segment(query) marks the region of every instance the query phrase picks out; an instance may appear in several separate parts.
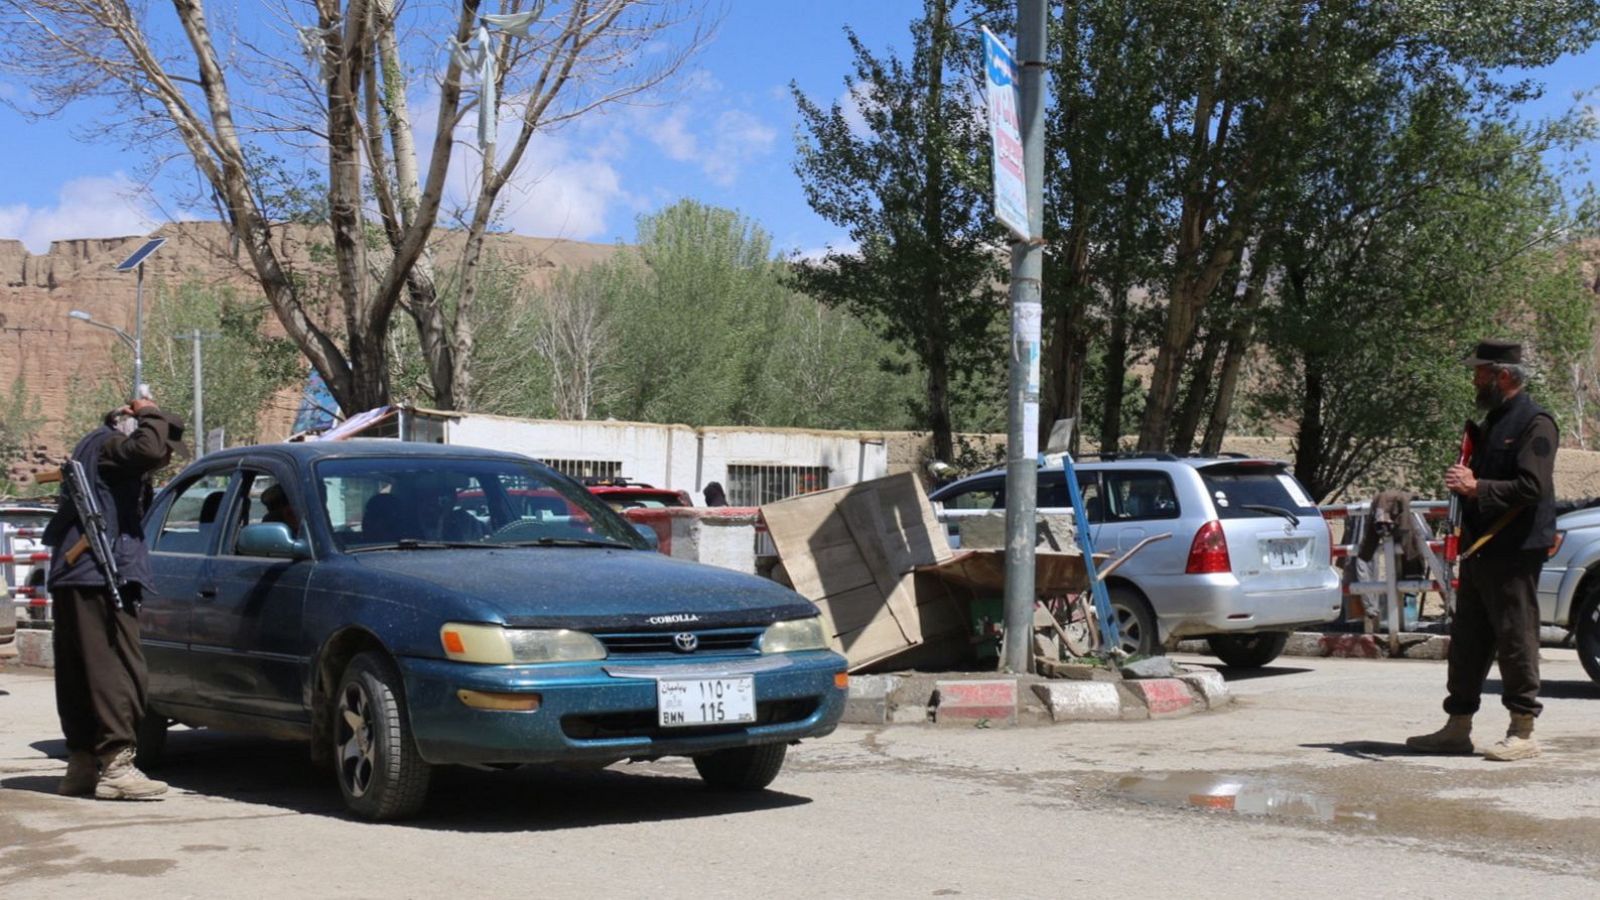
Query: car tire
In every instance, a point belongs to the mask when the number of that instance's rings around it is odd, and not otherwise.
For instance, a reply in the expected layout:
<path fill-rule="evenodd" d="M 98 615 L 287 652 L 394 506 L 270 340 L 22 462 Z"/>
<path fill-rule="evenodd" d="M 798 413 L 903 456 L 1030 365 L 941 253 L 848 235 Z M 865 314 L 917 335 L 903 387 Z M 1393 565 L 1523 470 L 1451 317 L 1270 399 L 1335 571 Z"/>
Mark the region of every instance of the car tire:
<path fill-rule="evenodd" d="M 1150 657 L 1164 655 L 1165 649 L 1160 641 L 1156 617 L 1148 602 L 1140 592 L 1128 585 L 1115 585 L 1108 588 L 1110 605 L 1117 620 L 1122 650 L 1130 656 Z"/>
<path fill-rule="evenodd" d="M 703 781 L 710 787 L 723 790 L 752 791 L 764 789 L 777 777 L 786 759 L 787 743 L 774 743 L 716 751 L 693 756 L 693 762 Z"/>
<path fill-rule="evenodd" d="M 163 760 L 168 731 L 172 720 L 148 710 L 139 722 L 136 729 L 136 755 L 135 764 L 141 769 L 147 770 L 159 768 Z"/>
<path fill-rule="evenodd" d="M 424 806 L 431 776 L 431 766 L 422 759 L 415 746 L 404 706 L 400 675 L 389 658 L 373 651 L 356 655 L 347 666 L 333 698 L 333 748 L 337 777 L 348 810 L 370 820 L 393 820 L 412 815 Z"/>
<path fill-rule="evenodd" d="M 1574 632 L 1576 651 L 1585 671 L 1593 681 L 1600 684 L 1600 590 L 1591 591 L 1574 620 Z"/>
<path fill-rule="evenodd" d="M 1260 633 L 1225 635 L 1212 635 L 1206 639 L 1212 653 L 1227 666 L 1238 668 L 1259 668 L 1266 665 L 1281 655 L 1290 636 L 1288 632 L 1260 632 Z"/>

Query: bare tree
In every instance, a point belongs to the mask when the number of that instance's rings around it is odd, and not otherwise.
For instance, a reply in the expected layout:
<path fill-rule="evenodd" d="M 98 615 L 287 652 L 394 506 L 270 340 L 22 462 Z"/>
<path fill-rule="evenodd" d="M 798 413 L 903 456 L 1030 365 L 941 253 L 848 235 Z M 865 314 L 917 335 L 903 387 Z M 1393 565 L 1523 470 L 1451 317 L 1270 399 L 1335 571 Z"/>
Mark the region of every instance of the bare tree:
<path fill-rule="evenodd" d="M 454 407 L 468 394 L 473 337 L 471 310 L 476 294 L 483 247 L 500 193 L 516 172 L 535 132 L 660 84 L 705 40 L 689 0 L 501 0 L 499 13 L 521 18 L 516 36 L 497 41 L 494 92 L 479 85 L 478 96 L 504 96 L 521 123 L 511 150 L 502 161 L 487 146 L 460 265 L 458 299 L 449 311 L 439 298 L 433 245 L 458 125 L 477 100 L 463 94 L 469 78 L 459 54 L 449 53 L 441 72 L 433 61 L 447 40 L 466 48 L 479 30 L 481 0 L 450 0 L 441 8 L 406 9 L 421 21 L 402 29 L 396 0 L 304 0 L 295 9 L 310 9 L 310 22 L 301 22 L 288 6 L 278 12 L 289 27 L 283 47 L 260 47 L 211 23 L 200 0 L 171 0 L 182 40 L 168 41 L 153 9 L 123 0 L 0 0 L 0 23 L 12 37 L 0 51 L 0 67 L 27 80 L 37 101 L 23 113 L 50 117 L 81 101 L 103 97 L 124 113 L 114 125 L 157 157 L 175 140 L 206 186 L 285 331 L 323 376 L 335 398 L 346 411 L 370 408 L 390 401 L 387 334 L 397 305 L 416 320 L 436 406 Z M 330 261 L 339 314 L 319 321 L 320 282 L 295 271 L 283 234 L 285 219 L 263 185 L 262 174 L 283 147 L 326 156 L 325 220 L 331 235 Z M 421 157 L 407 96 L 424 78 L 437 83 L 437 108 L 426 158 Z M 640 65 L 644 45 L 662 30 L 691 20 L 696 25 L 684 48 Z M 312 57 L 310 67 L 300 65 L 300 46 Z"/>
<path fill-rule="evenodd" d="M 544 295 L 539 319 L 533 334 L 532 349 L 548 362 L 551 398 L 557 418 L 586 420 L 594 413 L 597 398 L 602 391 L 612 345 L 610 328 L 606 319 L 603 289 L 596 279 L 566 278 L 554 285 Z"/>

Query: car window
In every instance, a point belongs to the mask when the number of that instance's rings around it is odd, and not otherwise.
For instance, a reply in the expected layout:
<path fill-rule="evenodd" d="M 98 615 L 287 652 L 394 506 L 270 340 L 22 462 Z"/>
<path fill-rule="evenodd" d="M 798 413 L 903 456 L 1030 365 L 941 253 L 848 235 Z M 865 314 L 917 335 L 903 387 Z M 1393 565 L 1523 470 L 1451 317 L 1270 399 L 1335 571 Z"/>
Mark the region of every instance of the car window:
<path fill-rule="evenodd" d="M 1098 524 L 1104 521 L 1104 502 L 1102 486 L 1097 473 L 1087 472 L 1078 472 L 1077 476 L 1081 498 L 1084 504 L 1084 510 L 1087 520 L 1092 524 Z M 1070 499 L 1068 499 L 1062 506 L 1070 505 Z M 1066 486 L 1063 480 L 1062 487 Z"/>
<path fill-rule="evenodd" d="M 204 475 L 189 483 L 177 492 L 167 509 L 152 549 L 157 552 L 203 554 L 209 549 L 222 512 L 221 506 L 229 483 L 229 474 L 225 472 Z"/>
<path fill-rule="evenodd" d="M 243 526 L 267 523 L 281 523 L 288 526 L 292 535 L 303 538 L 303 514 L 278 478 L 266 470 L 241 470 L 242 485 L 236 499 L 234 518 L 241 526 L 228 540 L 237 554 L 237 545 Z"/>
<path fill-rule="evenodd" d="M 949 495 L 942 502 L 946 509 L 981 510 L 1004 509 L 1004 481 L 999 479 L 991 479 L 977 483 L 961 492 Z"/>
<path fill-rule="evenodd" d="M 1142 520 L 1179 518 L 1180 512 L 1172 481 L 1166 473 L 1157 471 L 1107 471 L 1102 474 L 1104 482 L 1105 498 L 1110 520 Z"/>
<path fill-rule="evenodd" d="M 1319 515 L 1314 502 L 1294 477 L 1278 467 L 1258 464 L 1252 467 L 1214 467 L 1201 470 L 1202 479 L 1220 518 L 1244 518 L 1276 515 L 1271 510 L 1253 509 L 1248 507 L 1273 507 L 1287 510 L 1298 515 Z"/>
<path fill-rule="evenodd" d="M 643 540 L 633 528 L 580 485 L 548 469 L 516 460 L 398 457 L 331 459 L 316 464 L 323 510 L 339 548 L 385 547 L 403 542 L 445 543 L 524 544 L 605 541 L 643 550 Z"/>

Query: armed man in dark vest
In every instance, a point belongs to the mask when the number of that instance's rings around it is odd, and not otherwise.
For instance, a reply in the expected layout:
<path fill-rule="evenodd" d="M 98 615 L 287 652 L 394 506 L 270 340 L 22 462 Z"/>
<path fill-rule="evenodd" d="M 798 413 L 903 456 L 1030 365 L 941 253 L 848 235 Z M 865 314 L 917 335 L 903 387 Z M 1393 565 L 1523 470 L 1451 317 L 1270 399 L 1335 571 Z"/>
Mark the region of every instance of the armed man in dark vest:
<path fill-rule="evenodd" d="M 1540 570 L 1555 539 L 1554 463 L 1560 436 L 1553 416 L 1527 396 L 1521 345 L 1507 341 L 1482 341 L 1463 362 L 1474 368 L 1477 405 L 1488 412 L 1477 432 L 1469 465 L 1452 465 L 1445 475 L 1445 487 L 1461 497 L 1463 507 L 1459 582 L 1448 660 L 1447 724 L 1437 732 L 1407 739 L 1408 748 L 1422 752 L 1472 754 L 1471 720 L 1479 708 L 1484 680 L 1497 656 L 1503 686 L 1502 699 L 1511 716 L 1506 737 L 1481 751 L 1490 760 L 1507 761 L 1536 757 L 1540 750 L 1531 733 L 1539 712 L 1539 609 L 1535 589 Z"/>
<path fill-rule="evenodd" d="M 175 452 L 185 454 L 182 422 L 143 397 L 106 416 L 102 425 L 78 441 L 72 459 L 81 467 L 83 491 L 93 490 L 114 564 L 109 566 L 84 549 L 90 544 L 83 518 L 65 491 L 60 509 L 46 528 L 45 542 L 53 548 L 48 581 L 54 609 L 55 682 L 58 712 L 69 755 L 67 771 L 58 788 L 59 794 L 107 799 L 157 799 L 168 790 L 164 783 L 148 779 L 135 765 L 137 727 L 145 712 L 147 674 L 140 644 L 137 614 L 141 593 L 154 585 L 142 522 L 152 497 L 151 474 L 169 464 Z M 118 581 L 114 591 L 104 572 L 110 569 Z"/>

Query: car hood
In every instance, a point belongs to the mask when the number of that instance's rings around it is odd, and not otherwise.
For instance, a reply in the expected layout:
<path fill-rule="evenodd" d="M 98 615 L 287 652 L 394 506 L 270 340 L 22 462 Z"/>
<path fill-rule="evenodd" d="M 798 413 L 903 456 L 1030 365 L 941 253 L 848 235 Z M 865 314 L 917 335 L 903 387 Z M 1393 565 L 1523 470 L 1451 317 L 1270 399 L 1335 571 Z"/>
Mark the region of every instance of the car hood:
<path fill-rule="evenodd" d="M 474 608 L 479 620 L 501 622 L 511 626 L 659 630 L 756 625 L 817 614 L 816 607 L 798 594 L 771 581 L 748 574 L 667 557 L 655 552 L 598 548 L 536 548 L 399 550 L 366 552 L 347 557 L 362 569 L 434 586 Z"/>

